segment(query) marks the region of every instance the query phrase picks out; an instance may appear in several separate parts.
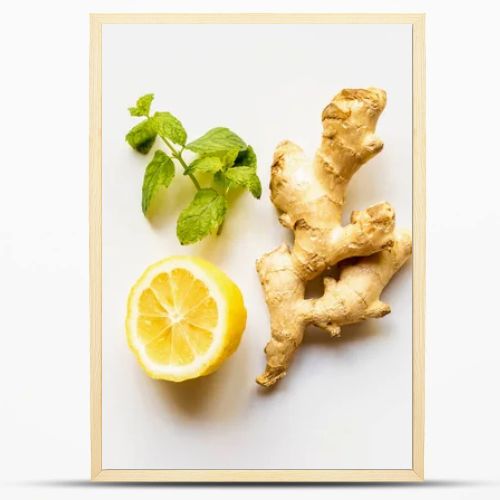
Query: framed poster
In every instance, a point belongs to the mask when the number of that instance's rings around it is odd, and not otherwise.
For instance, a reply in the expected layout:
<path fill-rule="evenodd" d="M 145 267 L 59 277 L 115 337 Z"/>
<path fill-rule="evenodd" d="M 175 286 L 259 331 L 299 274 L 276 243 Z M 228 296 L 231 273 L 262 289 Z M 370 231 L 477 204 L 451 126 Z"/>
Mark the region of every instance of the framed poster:
<path fill-rule="evenodd" d="M 239 482 L 416 481 L 423 480 L 424 402 L 425 170 L 424 16 L 420 14 L 92 14 L 90 20 L 90 243 L 92 480 L 103 481 L 235 481 Z M 246 307 L 246 327 L 237 350 L 213 374 L 181 382 L 154 380 L 143 371 L 126 343 L 135 288 L 129 291 L 148 266 L 174 254 L 190 260 L 199 256 L 227 274 L 241 292 Z M 222 177 L 224 189 L 244 184 L 253 194 L 238 191 L 224 206 L 225 219 L 199 243 L 191 232 L 201 229 L 198 214 L 179 230 L 180 214 L 208 173 Z M 313 270 L 319 233 L 328 221 L 330 205 L 315 206 L 317 189 L 330 190 L 325 203 L 344 207 L 336 214 L 338 227 L 354 227 L 340 257 L 328 257 Z M 395 269 L 385 279 L 378 266 L 385 255 L 393 259 L 399 248 L 399 228 L 407 228 L 407 260 L 377 299 Z M 279 177 L 290 167 L 299 188 L 312 170 L 293 169 L 316 151 L 314 189 L 290 196 L 290 178 Z M 343 320 L 332 323 L 329 313 L 311 309 L 297 320 L 296 313 L 331 292 L 342 305 Z M 261 265 L 257 274 L 254 263 L 276 247 L 292 258 L 292 272 Z M 143 118 L 150 120 L 150 107 L 160 114 L 152 138 L 124 136 Z M 161 162 L 163 189 L 150 191 L 160 200 L 151 216 L 144 167 L 154 176 Z M 347 274 L 360 277 L 364 291 L 372 293 L 373 303 L 365 295 L 332 289 L 347 280 Z M 212 146 L 222 136 L 237 146 L 230 161 Z M 343 191 L 335 191 L 347 178 L 336 170 L 339 164 L 361 166 Z M 340 261 L 341 273 L 326 280 L 324 291 L 317 276 Z M 317 223 L 318 227 L 301 241 L 302 258 L 296 251 L 293 236 Z M 197 180 L 192 166 L 203 159 L 205 169 Z M 244 172 L 260 177 L 260 185 L 239 178 Z M 293 283 L 302 296 L 294 299 L 284 283 Z M 322 150 L 323 145 L 342 148 L 343 153 Z M 298 209 L 309 212 L 307 217 L 291 217 Z M 300 322 L 309 323 L 302 342 Z M 319 175 L 318 158 L 326 161 Z M 274 343 L 263 353 L 272 333 Z M 131 346 L 140 338 L 128 335 Z M 247 168 L 236 172 L 227 169 L 240 166 Z"/>

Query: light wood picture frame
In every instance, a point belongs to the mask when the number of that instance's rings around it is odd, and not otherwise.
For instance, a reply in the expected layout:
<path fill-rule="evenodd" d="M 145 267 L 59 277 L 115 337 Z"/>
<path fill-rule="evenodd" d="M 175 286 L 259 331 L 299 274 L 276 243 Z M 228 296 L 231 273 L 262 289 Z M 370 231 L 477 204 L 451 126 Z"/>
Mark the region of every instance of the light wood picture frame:
<path fill-rule="evenodd" d="M 424 337 L 425 303 L 425 77 L 425 14 L 194 14 L 120 14 L 90 14 L 90 169 L 89 173 L 90 281 L 91 462 L 91 479 L 97 481 L 194 482 L 379 482 L 423 481 L 424 476 Z M 102 199 L 101 168 L 102 86 L 101 29 L 104 24 L 151 24 L 187 23 L 192 24 L 330 24 L 410 24 L 412 28 L 413 53 L 413 259 L 412 408 L 412 467 L 408 469 L 362 470 L 333 469 L 309 470 L 214 470 L 201 469 L 193 470 L 131 470 L 102 469 L 102 348 L 101 329 L 102 307 L 101 299 L 102 275 Z"/>

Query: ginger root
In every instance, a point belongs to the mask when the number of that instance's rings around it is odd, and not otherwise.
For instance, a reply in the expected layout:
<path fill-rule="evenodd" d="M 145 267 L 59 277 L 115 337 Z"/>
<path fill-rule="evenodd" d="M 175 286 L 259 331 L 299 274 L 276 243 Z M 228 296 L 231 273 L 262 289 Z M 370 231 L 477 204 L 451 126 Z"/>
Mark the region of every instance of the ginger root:
<path fill-rule="evenodd" d="M 288 141 L 282 142 L 275 151 L 270 184 L 272 202 L 281 213 L 279 222 L 294 232 L 294 244 L 291 250 L 284 244 L 257 260 L 257 269 L 264 291 L 271 319 L 271 339 L 265 349 L 267 365 L 264 373 L 257 378 L 257 383 L 269 387 L 285 376 L 294 353 L 302 341 L 305 327 L 311 324 L 326 330 L 332 337 L 340 335 L 341 326 L 359 322 L 369 318 L 380 318 L 390 312 L 390 306 L 380 301 L 380 294 L 392 277 L 403 265 L 411 255 L 411 235 L 407 232 L 395 229 L 395 216 L 393 208 L 385 202 L 352 213 L 350 224 L 342 227 L 341 222 L 346 189 L 351 178 L 362 165 L 383 149 L 383 143 L 374 135 L 377 121 L 386 104 L 386 94 L 382 89 L 343 89 L 324 110 L 322 115 L 323 131 L 322 142 L 313 160 L 308 160 L 300 147 Z M 322 298 L 304 299 L 306 283 L 339 263 L 340 270 L 339 280 L 328 277 L 324 279 L 325 289 Z"/>

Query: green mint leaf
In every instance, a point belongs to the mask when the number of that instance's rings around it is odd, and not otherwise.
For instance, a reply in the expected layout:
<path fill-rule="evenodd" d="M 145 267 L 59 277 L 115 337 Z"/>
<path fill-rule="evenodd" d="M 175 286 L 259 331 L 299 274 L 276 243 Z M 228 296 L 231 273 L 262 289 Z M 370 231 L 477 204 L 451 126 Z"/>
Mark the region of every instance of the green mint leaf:
<path fill-rule="evenodd" d="M 216 231 L 222 223 L 227 209 L 227 200 L 213 189 L 200 189 L 196 194 L 190 205 L 183 210 L 180 214 L 177 223 L 177 235 L 179 240 L 182 245 L 194 243 L 202 239 L 206 236 Z"/>
<path fill-rule="evenodd" d="M 239 149 L 230 149 L 225 151 L 219 151 L 211 153 L 210 156 L 218 157 L 221 161 L 224 169 L 226 169 L 230 167 L 234 164 L 237 157 L 239 153 Z"/>
<path fill-rule="evenodd" d="M 150 108 L 152 102 L 154 98 L 154 94 L 146 94 L 138 99 L 135 107 L 128 108 L 131 116 L 149 116 Z"/>
<path fill-rule="evenodd" d="M 155 127 L 152 120 L 148 118 L 148 119 L 142 121 L 130 130 L 126 136 L 126 140 L 133 149 L 143 154 L 147 154 L 150 150 L 154 143 L 157 135 Z"/>
<path fill-rule="evenodd" d="M 215 173 L 213 178 L 215 186 L 219 188 L 221 191 L 225 191 L 229 184 L 229 183 L 226 178 L 223 171 L 219 171 Z"/>
<path fill-rule="evenodd" d="M 236 149 L 239 151 L 246 148 L 245 142 L 238 136 L 227 128 L 219 127 L 210 130 L 201 137 L 186 145 L 186 148 L 196 153 L 207 155 L 207 154 Z"/>
<path fill-rule="evenodd" d="M 234 163 L 235 166 L 246 166 L 256 168 L 257 166 L 257 158 L 255 153 L 252 147 L 248 146 L 245 150 L 239 152 L 237 157 Z"/>
<path fill-rule="evenodd" d="M 184 173 L 184 175 L 201 172 L 211 173 L 215 173 L 223 168 L 223 163 L 220 158 L 216 157 L 209 156 L 196 159 L 190 164 L 188 168 Z"/>
<path fill-rule="evenodd" d="M 213 157 L 217 158 L 221 161 L 222 167 L 224 170 L 228 168 L 233 166 L 237 156 L 240 151 L 237 149 L 230 149 L 226 151 L 214 151 L 213 153 L 205 154 L 200 154 L 198 157 L 199 159 L 208 157 L 213 158 Z"/>
<path fill-rule="evenodd" d="M 235 184 L 246 188 L 250 191 L 255 198 L 260 198 L 262 191 L 261 184 L 259 179 L 255 172 L 255 167 L 242 166 L 240 167 L 235 167 L 231 168 L 225 172 L 226 178 Z"/>
<path fill-rule="evenodd" d="M 181 122 L 169 112 L 156 112 L 154 118 L 158 134 L 170 140 L 179 145 L 185 145 L 187 138 L 187 134 Z"/>
<path fill-rule="evenodd" d="M 150 207 L 151 202 L 156 193 L 162 188 L 167 188 L 173 179 L 175 172 L 175 168 L 172 159 L 161 150 L 157 150 L 151 162 L 147 165 L 144 177 L 142 189 L 142 210 L 145 216 L 146 215 Z"/>

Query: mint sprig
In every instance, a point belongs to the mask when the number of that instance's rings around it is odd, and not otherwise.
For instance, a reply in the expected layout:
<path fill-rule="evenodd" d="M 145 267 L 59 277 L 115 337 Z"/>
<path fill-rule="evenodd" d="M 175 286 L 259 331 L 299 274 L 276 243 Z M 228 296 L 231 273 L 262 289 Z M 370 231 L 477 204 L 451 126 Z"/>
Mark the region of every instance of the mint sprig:
<path fill-rule="evenodd" d="M 175 167 L 172 159 L 161 150 L 157 150 L 151 162 L 147 165 L 144 177 L 142 189 L 142 210 L 145 215 L 148 213 L 152 199 L 161 188 L 167 188 L 170 184 L 175 174 Z"/>
<path fill-rule="evenodd" d="M 146 168 L 142 189 L 142 211 L 146 217 L 150 217 L 153 210 L 151 201 L 169 186 L 175 175 L 175 164 L 180 165 L 185 176 L 190 179 L 196 189 L 193 200 L 180 212 L 177 223 L 177 235 L 181 244 L 192 244 L 213 233 L 220 233 L 228 207 L 227 195 L 231 190 L 241 188 L 247 189 L 254 197 L 260 198 L 262 190 L 260 181 L 257 175 L 257 159 L 253 148 L 245 143 L 240 137 L 229 129 L 224 127 L 212 128 L 200 137 L 188 143 L 187 133 L 179 119 L 169 112 L 156 112 L 151 115 L 151 105 L 155 94 L 146 94 L 138 99 L 135 106 L 128 108 L 131 116 L 145 118 L 127 133 L 126 140 L 133 149 L 142 154 L 148 154 L 159 136 L 167 150 L 157 149 Z M 187 151 L 192 155 L 188 162 L 183 155 Z M 198 177 L 202 175 L 203 183 L 208 186 L 202 186 Z"/>
<path fill-rule="evenodd" d="M 156 128 L 150 118 L 145 119 L 147 120 L 142 121 L 130 130 L 126 136 L 126 140 L 133 149 L 143 154 L 147 154 L 154 144 L 157 134 Z"/>
<path fill-rule="evenodd" d="M 177 223 L 177 235 L 181 244 L 192 244 L 202 239 L 206 236 L 218 230 L 222 224 L 227 210 L 227 201 L 225 197 L 212 188 L 206 188 L 198 190 L 194 198 L 191 202 L 180 214 Z"/>
<path fill-rule="evenodd" d="M 135 107 L 128 108 L 131 115 L 134 116 L 149 116 L 150 107 L 152 102 L 154 98 L 154 94 L 146 94 L 138 99 Z"/>
<path fill-rule="evenodd" d="M 239 151 L 243 150 L 247 147 L 244 141 L 237 135 L 227 128 L 222 127 L 218 127 L 210 130 L 201 137 L 186 145 L 186 148 L 196 153 L 203 154 L 207 154 L 227 151 L 228 150 L 235 150 Z"/>

